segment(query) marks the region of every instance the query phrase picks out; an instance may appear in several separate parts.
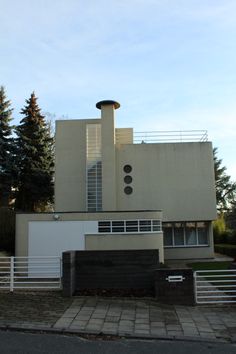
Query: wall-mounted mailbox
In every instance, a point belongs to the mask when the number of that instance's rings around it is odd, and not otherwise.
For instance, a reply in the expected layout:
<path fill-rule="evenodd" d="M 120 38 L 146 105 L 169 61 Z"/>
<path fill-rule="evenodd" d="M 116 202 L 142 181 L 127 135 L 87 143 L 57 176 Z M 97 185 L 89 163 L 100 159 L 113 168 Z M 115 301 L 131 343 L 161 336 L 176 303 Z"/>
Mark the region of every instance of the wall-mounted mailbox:
<path fill-rule="evenodd" d="M 175 275 L 173 276 L 169 276 L 165 279 L 169 282 L 184 282 L 182 281 L 186 278 L 181 275 Z"/>
<path fill-rule="evenodd" d="M 193 270 L 189 268 L 167 269 L 164 268 L 156 270 L 155 283 L 155 289 L 156 297 L 159 302 L 174 305 L 172 304 L 181 305 L 194 305 L 194 287 Z"/>

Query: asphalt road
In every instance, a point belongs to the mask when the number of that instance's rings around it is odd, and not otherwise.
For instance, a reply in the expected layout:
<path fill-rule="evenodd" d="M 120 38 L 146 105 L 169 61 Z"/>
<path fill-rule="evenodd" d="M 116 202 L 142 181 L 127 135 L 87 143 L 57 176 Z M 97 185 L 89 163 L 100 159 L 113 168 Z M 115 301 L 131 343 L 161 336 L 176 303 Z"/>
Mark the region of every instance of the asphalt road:
<path fill-rule="evenodd" d="M 124 339 L 110 340 L 103 340 L 99 339 L 93 340 L 84 339 L 76 336 L 70 336 L 51 334 L 47 334 L 5 331 L 0 331 L 0 353 L 3 354 L 54 354 L 79 354 L 83 353 L 90 354 L 116 354 L 120 353 L 135 354 L 139 353 L 146 354 L 158 354 L 156 353 L 165 354 L 196 354 L 232 354 L 236 354 L 236 344 L 210 343 L 183 341 L 144 340 L 128 340 Z"/>

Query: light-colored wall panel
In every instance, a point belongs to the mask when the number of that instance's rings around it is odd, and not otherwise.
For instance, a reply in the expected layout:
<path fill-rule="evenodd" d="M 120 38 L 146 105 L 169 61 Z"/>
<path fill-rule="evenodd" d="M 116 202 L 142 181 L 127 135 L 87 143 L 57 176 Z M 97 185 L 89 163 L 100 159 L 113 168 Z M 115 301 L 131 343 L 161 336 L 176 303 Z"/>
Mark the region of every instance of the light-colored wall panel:
<path fill-rule="evenodd" d="M 128 249 L 126 250 L 137 249 L 159 249 L 159 258 L 160 262 L 164 262 L 163 245 L 163 237 L 162 233 L 157 233 L 155 234 L 138 234 L 132 235 L 118 234 L 114 235 L 110 234 L 88 235 L 88 233 L 85 237 L 85 246 L 86 250 L 121 250 Z"/>
<path fill-rule="evenodd" d="M 55 173 L 55 211 L 86 211 L 86 124 L 100 123 L 100 119 L 91 119 L 89 120 L 79 120 L 57 121 L 56 126 Z"/>
<path fill-rule="evenodd" d="M 97 232 L 97 221 L 39 221 L 33 221 L 29 223 L 29 243 L 28 248 L 29 256 L 61 256 L 63 251 L 72 250 L 85 250 L 85 243 L 84 236 L 85 232 Z"/>
<path fill-rule="evenodd" d="M 36 232 L 37 230 L 37 242 L 43 245 L 43 247 L 47 247 L 47 243 L 52 244 L 48 236 L 48 232 L 41 232 L 40 230 L 41 224 L 43 230 L 43 224 L 48 225 L 52 225 L 50 232 L 56 235 L 58 230 L 62 229 L 65 230 L 63 226 L 71 222 L 82 232 L 81 225 L 84 225 L 83 234 L 90 233 L 94 234 L 98 232 L 97 221 L 102 220 L 127 220 L 148 219 L 150 220 L 155 219 L 162 220 L 162 211 L 152 211 L 136 212 L 130 211 L 128 212 L 114 212 L 106 213 L 104 212 L 94 213 L 44 213 L 16 214 L 16 231 L 15 252 L 16 256 L 28 256 L 29 234 L 29 225 L 37 225 Z M 64 232 L 64 237 L 66 243 L 67 241 L 67 234 L 70 234 L 70 228 L 68 229 L 69 233 Z M 57 222 L 53 217 L 59 217 Z M 79 236 L 80 232 L 75 231 Z M 69 244 L 65 245 L 69 247 Z M 45 254 L 39 254 L 42 256 Z M 89 226 L 86 228 L 85 225 Z"/>
<path fill-rule="evenodd" d="M 214 174 L 212 152 L 212 147 L 211 143 L 187 143 L 165 144 L 146 144 L 124 145 L 117 149 L 117 210 L 163 209 L 163 221 L 175 221 L 212 220 L 216 218 L 216 205 L 214 183 Z M 125 174 L 122 167 L 126 164 L 132 165 L 132 170 L 131 174 L 133 181 L 130 185 L 133 189 L 133 193 L 127 196 L 124 192 L 125 182 L 123 181 Z"/>

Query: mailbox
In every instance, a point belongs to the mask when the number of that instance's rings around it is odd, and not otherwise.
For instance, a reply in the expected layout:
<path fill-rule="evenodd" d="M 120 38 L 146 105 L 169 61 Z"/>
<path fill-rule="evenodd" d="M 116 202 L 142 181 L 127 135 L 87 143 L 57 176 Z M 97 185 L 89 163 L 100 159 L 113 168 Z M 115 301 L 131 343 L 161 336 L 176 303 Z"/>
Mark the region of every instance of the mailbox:
<path fill-rule="evenodd" d="M 165 279 L 169 282 L 183 282 L 185 278 L 186 277 L 184 277 L 181 275 L 172 275 L 174 276 L 169 276 Z"/>
<path fill-rule="evenodd" d="M 159 302 L 174 305 L 172 304 L 181 305 L 194 305 L 194 287 L 193 270 L 189 268 L 167 269 L 157 269 L 155 276 L 155 293 L 156 297 Z"/>

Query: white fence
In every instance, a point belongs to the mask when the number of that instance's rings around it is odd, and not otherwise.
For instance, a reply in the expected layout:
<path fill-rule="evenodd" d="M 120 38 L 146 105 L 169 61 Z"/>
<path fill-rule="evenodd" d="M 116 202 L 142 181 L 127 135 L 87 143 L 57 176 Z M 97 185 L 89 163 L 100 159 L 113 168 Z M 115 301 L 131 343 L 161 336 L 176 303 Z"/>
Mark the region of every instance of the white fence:
<path fill-rule="evenodd" d="M 32 290 L 40 289 L 44 290 L 49 289 L 61 289 L 61 261 L 60 257 L 0 257 L 0 289 L 6 289 L 11 291 L 11 293 L 15 289 L 34 289 Z"/>
<path fill-rule="evenodd" d="M 203 270 L 194 272 L 195 286 L 195 295 L 197 304 L 211 304 L 236 303 L 236 269 L 232 270 Z"/>

